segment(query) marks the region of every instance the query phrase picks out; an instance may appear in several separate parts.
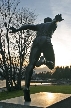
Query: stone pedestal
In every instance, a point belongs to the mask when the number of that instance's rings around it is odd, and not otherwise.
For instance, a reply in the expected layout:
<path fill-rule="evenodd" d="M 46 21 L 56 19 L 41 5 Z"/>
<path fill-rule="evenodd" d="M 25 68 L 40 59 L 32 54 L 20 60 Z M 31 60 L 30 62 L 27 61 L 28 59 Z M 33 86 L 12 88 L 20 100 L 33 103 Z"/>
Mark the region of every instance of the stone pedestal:
<path fill-rule="evenodd" d="M 14 98 L 4 100 L 0 101 L 0 108 L 47 108 L 45 107 L 50 108 L 60 108 L 58 107 L 51 107 L 54 105 L 59 103 L 60 105 L 62 101 L 62 103 L 65 102 L 67 104 L 65 101 L 66 99 L 68 103 L 69 101 L 68 102 L 69 98 L 70 100 L 71 101 L 71 97 L 70 98 L 71 95 L 71 94 L 67 94 L 57 93 L 43 92 L 39 92 L 41 93 L 31 94 L 30 98 L 31 96 L 31 102 L 25 102 L 24 97 L 25 96 L 22 96 Z M 2 102 L 4 102 L 5 107 L 4 107 Z M 68 106 L 67 108 L 71 108 L 71 107 Z M 71 102 L 70 101 L 70 103 L 71 105 Z M 64 108 L 66 108 L 65 106 Z"/>

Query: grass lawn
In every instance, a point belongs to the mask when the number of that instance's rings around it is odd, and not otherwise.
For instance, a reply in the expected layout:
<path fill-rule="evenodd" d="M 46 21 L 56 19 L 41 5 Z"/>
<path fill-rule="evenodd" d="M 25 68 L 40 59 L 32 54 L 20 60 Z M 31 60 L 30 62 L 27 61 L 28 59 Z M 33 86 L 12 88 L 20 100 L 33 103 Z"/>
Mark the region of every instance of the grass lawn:
<path fill-rule="evenodd" d="M 31 86 L 30 89 L 30 93 L 32 94 L 40 92 L 46 92 L 59 93 L 71 94 L 71 86 L 69 85 L 54 85 L 46 86 L 42 85 L 44 86 Z M 6 92 L 8 91 L 2 92 L 0 94 L 0 100 L 3 100 L 16 97 L 23 96 L 24 95 L 23 90 L 16 90 L 18 91 Z"/>

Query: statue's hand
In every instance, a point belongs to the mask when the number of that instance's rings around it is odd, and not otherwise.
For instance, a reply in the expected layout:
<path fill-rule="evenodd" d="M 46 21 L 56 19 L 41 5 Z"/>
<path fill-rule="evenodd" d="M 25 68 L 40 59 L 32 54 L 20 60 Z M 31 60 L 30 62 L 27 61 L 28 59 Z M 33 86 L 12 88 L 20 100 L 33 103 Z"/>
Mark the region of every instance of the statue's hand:
<path fill-rule="evenodd" d="M 62 18 L 61 14 L 59 14 L 55 16 L 56 21 L 58 22 L 59 20 L 59 22 L 65 19 L 62 19 Z"/>
<path fill-rule="evenodd" d="M 10 27 L 10 31 L 11 29 L 10 33 L 15 33 L 16 32 L 16 28 L 12 27 Z"/>

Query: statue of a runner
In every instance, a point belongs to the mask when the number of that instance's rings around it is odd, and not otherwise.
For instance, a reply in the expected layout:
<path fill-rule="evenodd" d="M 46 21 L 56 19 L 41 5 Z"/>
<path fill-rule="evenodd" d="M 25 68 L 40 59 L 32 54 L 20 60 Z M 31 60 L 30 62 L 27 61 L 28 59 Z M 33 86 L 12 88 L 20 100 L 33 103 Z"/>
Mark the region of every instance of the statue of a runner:
<path fill-rule="evenodd" d="M 61 14 L 58 14 L 58 16 L 57 14 L 53 20 L 52 19 L 48 17 L 44 19 L 44 23 L 33 25 L 34 24 L 29 24 L 21 26 L 19 29 L 17 29 L 13 27 L 9 28 L 12 30 L 12 33 L 18 32 L 19 31 L 28 29 L 31 30 L 37 31 L 37 35 L 33 42 L 31 49 L 29 60 L 29 63 L 26 69 L 25 76 L 25 84 L 24 93 L 24 97 L 25 101 L 31 101 L 30 95 L 30 91 L 29 89 L 30 85 L 31 77 L 33 73 L 33 70 L 35 66 L 39 66 L 43 64 L 46 64 L 44 65 L 48 66 L 49 69 L 53 69 L 55 65 L 55 56 L 52 43 L 51 42 L 52 35 L 55 30 L 56 30 L 57 26 L 57 22 L 61 22 L 63 20 Z M 44 60 L 42 56 L 41 58 L 38 62 L 38 60 L 42 52 L 43 54 L 45 59 Z"/>

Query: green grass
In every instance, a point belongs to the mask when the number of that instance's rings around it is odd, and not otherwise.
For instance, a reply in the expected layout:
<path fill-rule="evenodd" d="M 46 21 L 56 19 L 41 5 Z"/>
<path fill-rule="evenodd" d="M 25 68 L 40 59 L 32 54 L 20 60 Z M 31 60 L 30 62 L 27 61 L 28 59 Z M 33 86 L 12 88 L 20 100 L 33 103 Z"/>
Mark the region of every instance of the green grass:
<path fill-rule="evenodd" d="M 50 86 L 39 86 L 33 87 L 33 85 L 30 89 L 32 94 L 33 93 L 42 92 L 46 92 L 59 93 L 71 94 L 71 86 L 69 85 L 65 86 L 67 85 L 52 85 Z"/>
<path fill-rule="evenodd" d="M 56 85 L 46 86 L 42 85 L 44 86 L 38 86 L 34 87 L 36 86 L 31 86 L 30 89 L 30 93 L 32 94 L 40 92 L 46 92 L 59 93 L 71 94 L 71 86 L 69 85 L 66 86 L 66 85 L 61 86 L 63 85 Z M 23 90 L 16 90 L 18 91 L 6 92 L 1 92 L 0 95 L 0 100 L 3 100 L 16 97 L 23 96 L 24 95 Z"/>
<path fill-rule="evenodd" d="M 16 97 L 23 96 L 23 91 L 22 90 L 18 90 L 18 91 L 6 92 L 1 92 L 0 95 L 0 100 L 3 100 Z"/>

